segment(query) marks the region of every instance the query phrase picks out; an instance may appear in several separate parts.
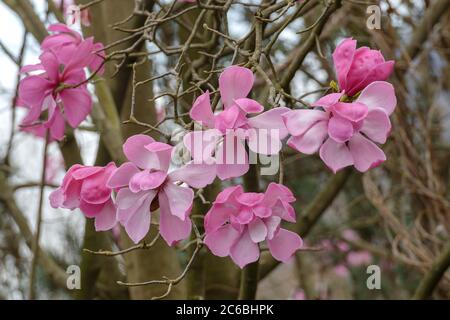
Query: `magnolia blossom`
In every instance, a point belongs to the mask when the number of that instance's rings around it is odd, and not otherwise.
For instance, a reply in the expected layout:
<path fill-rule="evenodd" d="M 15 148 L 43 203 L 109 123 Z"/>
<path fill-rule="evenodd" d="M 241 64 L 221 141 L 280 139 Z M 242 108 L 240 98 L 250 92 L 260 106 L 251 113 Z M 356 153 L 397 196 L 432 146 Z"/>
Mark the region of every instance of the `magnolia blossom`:
<path fill-rule="evenodd" d="M 356 50 L 357 41 L 350 38 L 346 38 L 336 48 L 333 54 L 333 60 L 338 81 L 340 91 L 344 91 L 347 95 L 352 96 L 359 92 L 372 82 L 377 81 L 385 81 L 389 77 L 393 70 L 394 65 L 394 61 L 386 61 L 380 51 L 371 49 L 367 47 L 361 47 Z"/>
<path fill-rule="evenodd" d="M 354 165 L 358 171 L 363 172 L 378 165 L 386 160 L 385 154 L 374 142 L 384 144 L 391 130 L 389 115 L 395 110 L 396 100 L 394 89 L 392 85 L 383 81 L 376 81 L 367 86 L 354 102 L 341 102 L 344 93 L 334 93 L 324 96 L 312 105 L 320 108 L 296 110 L 290 111 L 283 115 L 287 129 L 292 136 L 288 141 L 289 146 L 305 154 L 312 154 L 318 151 L 322 160 L 334 173 L 347 166 Z"/>
<path fill-rule="evenodd" d="M 53 208 L 59 207 L 72 210 L 79 208 L 86 217 L 91 218 L 95 218 L 95 228 L 98 232 L 112 229 L 116 224 L 116 209 L 111 197 L 112 190 L 105 184 L 116 168 L 115 163 L 109 163 L 106 167 L 93 166 L 84 166 L 77 164 L 72 166 L 66 174 L 60 187 L 51 193 L 50 198 L 50 203 Z"/>
<path fill-rule="evenodd" d="M 48 31 L 52 33 L 52 34 L 46 37 L 41 44 L 41 50 L 46 51 L 50 50 L 54 51 L 63 64 L 67 64 L 73 53 L 77 51 L 81 43 L 86 42 L 90 44 L 91 55 L 90 56 L 90 62 L 86 64 L 92 72 L 96 72 L 100 74 L 104 73 L 104 63 L 105 55 L 103 43 L 95 43 L 93 37 L 90 37 L 84 40 L 82 36 L 77 32 L 71 29 L 65 24 L 58 23 L 49 26 Z"/>
<path fill-rule="evenodd" d="M 279 261 L 286 262 L 302 245 L 302 240 L 296 233 L 280 228 L 281 219 L 292 222 L 296 219 L 294 210 L 290 203 L 294 202 L 295 198 L 289 189 L 280 184 L 272 183 L 268 186 L 266 193 L 244 193 L 241 186 L 228 187 L 218 195 L 213 205 L 205 217 L 204 223 L 206 234 L 204 241 L 213 254 L 221 257 L 230 256 L 234 262 L 242 268 L 246 265 L 259 259 L 260 254 L 259 243 L 265 241 L 273 257 Z"/>
<path fill-rule="evenodd" d="M 61 9 L 67 22 L 67 24 L 71 25 L 77 23 L 77 19 L 79 19 L 81 24 L 85 26 L 90 26 L 91 22 L 91 18 L 90 13 L 88 9 L 80 10 L 80 8 L 76 5 L 74 0 L 53 0 L 57 6 Z"/>
<path fill-rule="evenodd" d="M 93 52 L 104 47 L 100 44 L 94 44 L 92 37 L 83 41 L 80 35 L 62 24 L 51 25 L 49 30 L 57 33 L 47 37 L 43 42 L 41 47 L 43 52 L 40 56 L 40 63 L 35 65 L 28 65 L 23 68 L 21 72 L 38 72 L 38 74 L 27 76 L 19 84 L 19 100 L 18 104 L 29 109 L 28 113 L 22 121 L 21 126 L 23 130 L 31 132 L 39 136 L 45 136 L 48 130 L 50 140 L 60 140 L 64 137 L 65 125 L 65 119 L 73 129 L 78 127 L 81 122 L 85 120 L 92 108 L 92 100 L 87 87 L 84 68 L 88 66 L 93 69 L 101 68 L 102 58 Z M 44 114 L 47 120 L 42 119 Z"/>
<path fill-rule="evenodd" d="M 282 107 L 275 108 L 252 118 L 248 118 L 249 114 L 261 113 L 265 108 L 256 101 L 246 97 L 253 87 L 254 76 L 250 69 L 237 66 L 232 66 L 225 69 L 219 77 L 219 87 L 223 110 L 214 114 L 210 102 L 210 95 L 208 91 L 198 97 L 194 103 L 190 111 L 191 118 L 201 123 L 207 130 L 190 132 L 184 138 L 184 144 L 190 152 L 195 163 L 215 163 L 218 177 L 222 180 L 241 176 L 247 172 L 249 168 L 248 156 L 244 143 L 248 141 L 249 148 L 254 152 L 268 155 L 278 153 L 281 148 L 281 140 L 287 136 L 287 131 L 280 116 L 290 109 Z"/>
<path fill-rule="evenodd" d="M 121 223 L 132 240 L 137 243 L 146 236 L 149 230 L 151 221 L 151 207 L 154 211 L 159 205 L 159 230 L 161 235 L 168 244 L 172 245 L 179 241 L 188 237 L 191 231 L 191 221 L 189 217 L 194 197 L 194 191 L 188 187 L 201 188 L 211 183 L 215 177 L 214 170 L 209 170 L 208 165 L 194 165 L 188 164 L 169 173 L 169 169 L 173 147 L 167 144 L 158 142 L 146 135 L 136 135 L 129 138 L 123 146 L 124 153 L 130 162 L 124 163 L 113 173 L 107 184 L 110 188 L 118 189 L 116 198 L 117 212 L 117 220 Z M 181 185 L 184 182 L 187 186 Z"/>

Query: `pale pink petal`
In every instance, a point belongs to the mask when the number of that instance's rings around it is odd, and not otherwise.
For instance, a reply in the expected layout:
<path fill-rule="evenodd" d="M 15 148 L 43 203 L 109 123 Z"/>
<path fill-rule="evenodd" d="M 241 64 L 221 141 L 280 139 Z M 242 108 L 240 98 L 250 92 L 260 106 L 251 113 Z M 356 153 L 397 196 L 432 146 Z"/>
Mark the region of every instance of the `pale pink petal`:
<path fill-rule="evenodd" d="M 241 225 L 248 224 L 253 219 L 254 215 L 253 211 L 250 207 L 242 206 L 238 211 L 237 215 L 234 215 L 230 217 L 233 223 L 236 223 Z"/>
<path fill-rule="evenodd" d="M 328 120 L 329 118 L 329 113 L 320 110 L 306 109 L 300 110 L 293 110 L 286 113 L 282 116 L 287 129 L 292 136 L 298 136 L 303 135 L 307 131 L 315 124 L 321 121 Z"/>
<path fill-rule="evenodd" d="M 228 220 L 231 214 L 235 213 L 235 209 L 233 209 L 226 205 L 222 204 L 214 204 L 205 216 L 204 222 L 204 226 L 207 233 L 213 232 L 217 230 L 225 224 Z"/>
<path fill-rule="evenodd" d="M 293 136 L 286 142 L 289 146 L 298 151 L 305 154 L 312 154 L 318 151 L 326 137 L 328 136 L 328 131 L 327 129 L 328 125 L 328 121 L 320 121 L 314 125 L 307 131 L 303 135 L 297 136 Z"/>
<path fill-rule="evenodd" d="M 218 194 L 216 198 L 215 203 L 229 203 L 230 198 L 235 197 L 243 193 L 243 189 L 241 185 L 237 185 L 237 186 L 228 187 Z"/>
<path fill-rule="evenodd" d="M 190 218 L 183 219 L 183 220 L 174 215 L 171 206 L 170 201 L 170 196 L 165 193 L 166 189 L 165 191 L 159 193 L 160 217 L 160 233 L 163 238 L 167 243 L 170 247 L 179 241 L 188 238 L 191 232 L 192 224 Z"/>
<path fill-rule="evenodd" d="M 258 245 L 251 240 L 248 230 L 246 230 L 230 249 L 230 255 L 232 259 L 241 269 L 248 264 L 256 261 L 259 259 L 260 253 Z"/>
<path fill-rule="evenodd" d="M 116 204 L 117 208 L 116 217 L 118 221 L 124 225 L 130 218 L 140 207 L 145 200 L 151 204 L 157 194 L 155 190 L 146 191 L 138 194 L 132 193 L 126 188 L 120 190 L 119 193 L 121 193 L 121 190 L 128 190 L 128 194 L 122 192 L 120 202 L 118 196 L 116 199 Z"/>
<path fill-rule="evenodd" d="M 77 128 L 81 122 L 85 120 L 91 111 L 92 107 L 92 100 L 90 95 L 87 89 L 81 87 L 79 88 L 62 90 L 60 93 L 61 99 L 63 103 L 64 111 L 66 118 L 68 122 L 72 128 Z"/>
<path fill-rule="evenodd" d="M 167 172 L 169 168 L 171 160 L 172 152 L 173 148 L 172 146 L 165 143 L 157 142 L 155 141 L 145 146 L 145 149 L 156 155 L 157 162 L 153 163 L 153 169 L 161 170 Z"/>
<path fill-rule="evenodd" d="M 330 109 L 333 105 L 337 103 L 344 94 L 344 92 L 339 92 L 341 93 L 332 93 L 324 96 L 315 102 L 311 104 L 314 107 L 322 107 L 326 110 Z"/>
<path fill-rule="evenodd" d="M 169 174 L 170 179 L 176 181 L 181 181 L 188 184 L 190 186 L 196 188 L 202 188 L 212 183 L 216 176 L 216 166 L 214 165 L 189 163 L 174 171 Z"/>
<path fill-rule="evenodd" d="M 245 113 L 259 113 L 263 111 L 264 111 L 264 107 L 256 101 L 252 99 L 246 98 L 239 98 L 241 99 L 237 99 L 234 101 L 236 105 L 242 109 Z"/>
<path fill-rule="evenodd" d="M 140 171 L 139 170 L 133 163 L 129 162 L 123 164 L 118 168 L 115 171 L 111 176 L 107 182 L 107 186 L 111 188 L 119 188 L 130 185 L 129 184 L 131 177 L 136 174 Z"/>
<path fill-rule="evenodd" d="M 328 125 L 328 133 L 330 137 L 334 140 L 339 143 L 343 143 L 349 140 L 352 136 L 354 132 L 353 123 L 348 120 L 347 119 L 336 116 L 334 116 L 329 120 Z"/>
<path fill-rule="evenodd" d="M 267 241 L 268 246 L 271 253 L 273 257 L 277 260 L 282 262 L 286 262 L 294 255 L 296 251 L 302 247 L 303 243 L 301 237 L 297 234 L 293 232 L 280 228 L 276 235 L 272 239 Z"/>
<path fill-rule="evenodd" d="M 356 100 L 358 102 L 364 104 L 371 110 L 376 108 L 380 108 L 384 109 L 389 116 L 393 112 L 396 106 L 397 102 L 394 87 L 390 83 L 382 81 L 373 82 L 364 89 Z"/>
<path fill-rule="evenodd" d="M 192 206 L 194 197 L 194 193 L 192 189 L 184 187 L 182 187 L 172 183 L 165 184 L 163 189 L 168 199 L 168 203 L 171 214 L 175 216 L 184 221 Z"/>
<path fill-rule="evenodd" d="M 166 181 L 167 173 L 162 171 L 154 171 L 144 170 L 134 175 L 130 180 L 129 187 L 132 192 L 138 192 L 144 190 L 149 190 L 156 189 L 162 185 Z"/>
<path fill-rule="evenodd" d="M 227 129 L 233 129 L 238 128 L 243 125 L 246 124 L 247 120 L 243 111 L 239 109 L 236 105 L 234 105 L 216 115 L 214 125 L 216 129 L 220 130 L 221 132 L 226 133 Z"/>
<path fill-rule="evenodd" d="M 137 193 L 132 192 L 129 188 L 123 188 L 118 191 L 116 198 L 116 204 L 119 209 L 128 209 L 138 204 L 140 205 L 144 200 L 144 199 L 153 194 L 153 198 L 156 193 L 156 191 L 152 190 L 148 191 L 144 191 Z"/>
<path fill-rule="evenodd" d="M 255 153 L 267 155 L 274 155 L 278 154 L 282 147 L 282 143 L 280 138 L 278 129 L 252 129 L 247 130 L 248 140 L 248 145 L 250 150 Z"/>
<path fill-rule="evenodd" d="M 236 200 L 241 204 L 247 206 L 254 206 L 260 203 L 264 198 L 264 194 L 260 193 L 248 192 L 236 196 Z"/>
<path fill-rule="evenodd" d="M 128 159 L 137 166 L 143 169 L 150 169 L 155 168 L 155 162 L 158 162 L 156 155 L 148 151 L 145 146 L 155 141 L 154 139 L 146 135 L 139 134 L 130 137 L 126 141 L 123 146 L 124 153 Z"/>
<path fill-rule="evenodd" d="M 237 66 L 230 66 L 223 71 L 219 77 L 219 88 L 221 96 L 222 101 L 224 105 L 225 109 L 229 107 L 234 104 L 234 100 L 247 97 L 253 86 L 254 80 L 254 76 L 251 70 L 243 67 Z"/>
<path fill-rule="evenodd" d="M 336 114 L 343 118 L 344 118 L 353 122 L 357 122 L 363 120 L 367 115 L 368 111 L 368 107 L 364 104 L 357 102 L 349 103 L 339 102 L 335 104 L 334 103 L 332 111 Z"/>
<path fill-rule="evenodd" d="M 103 208 L 101 212 L 95 217 L 95 230 L 98 231 L 106 231 L 111 229 L 117 224 L 116 215 L 116 209 L 112 201 L 109 201 Z"/>
<path fill-rule="evenodd" d="M 226 135 L 224 141 L 218 145 L 216 152 L 217 175 L 221 180 L 225 180 L 231 178 L 239 177 L 245 174 L 249 169 L 249 165 L 247 152 L 241 140 L 236 137 L 232 134 L 228 134 L 230 135 Z"/>
<path fill-rule="evenodd" d="M 264 220 L 265 225 L 266 223 L 267 231 L 267 239 L 270 240 L 277 234 L 279 229 L 280 229 L 281 219 L 279 216 L 272 216 Z"/>
<path fill-rule="evenodd" d="M 236 242 L 240 235 L 240 233 L 233 228 L 230 224 L 223 226 L 212 232 L 207 233 L 204 240 L 205 245 L 210 249 L 213 254 L 220 257 L 224 257 L 230 255 L 230 250 L 234 243 Z"/>
<path fill-rule="evenodd" d="M 62 187 L 60 187 L 56 189 L 49 195 L 50 205 L 55 209 L 63 206 L 64 198 L 64 191 Z"/>
<path fill-rule="evenodd" d="M 344 90 L 346 87 L 346 78 L 353 60 L 356 49 L 357 41 L 350 38 L 346 38 L 337 46 L 332 56 L 335 69 L 338 78 L 338 82 L 341 90 Z"/>
<path fill-rule="evenodd" d="M 353 164 L 353 157 L 345 143 L 336 143 L 333 139 L 329 138 L 325 142 L 320 149 L 320 157 L 329 168 L 335 173 L 344 167 L 349 166 Z"/>
<path fill-rule="evenodd" d="M 285 201 L 278 199 L 275 204 L 271 209 L 272 209 L 272 215 L 280 217 L 280 218 L 289 222 L 295 223 L 296 221 L 296 216 L 294 208 L 290 204 Z"/>
<path fill-rule="evenodd" d="M 265 240 L 268 234 L 268 230 L 265 223 L 260 219 L 259 218 L 255 218 L 252 222 L 249 223 L 248 228 L 250 236 L 250 237 L 254 243 L 258 243 L 261 242 Z"/>
<path fill-rule="evenodd" d="M 351 154 L 353 157 L 354 165 L 357 170 L 361 172 L 364 172 L 368 170 L 377 166 L 386 160 L 386 157 L 383 151 L 375 144 L 360 134 L 355 134 L 349 142 L 349 147 Z"/>
<path fill-rule="evenodd" d="M 360 130 L 362 132 L 369 138 L 375 142 L 384 144 L 391 130 L 391 123 L 389 117 L 384 109 L 373 109 L 369 111 L 367 116 L 364 120 L 363 124 Z"/>
<path fill-rule="evenodd" d="M 278 200 L 282 200 L 280 201 L 291 203 L 289 202 L 293 202 L 297 201 L 291 190 L 282 184 L 271 182 L 267 188 L 267 189 L 264 195 L 264 202 L 263 202 L 266 206 L 270 207 L 274 206 L 277 201 Z"/>
<path fill-rule="evenodd" d="M 137 243 L 144 238 L 147 234 L 150 228 L 151 217 L 150 208 L 151 202 L 153 198 L 148 196 L 124 224 L 125 229 L 128 235 L 134 243 Z"/>
<path fill-rule="evenodd" d="M 197 121 L 210 128 L 214 128 L 214 117 L 211 106 L 210 101 L 210 95 L 208 90 L 206 92 L 199 96 L 195 101 L 191 109 L 189 114 L 192 119 Z"/>
<path fill-rule="evenodd" d="M 291 110 L 285 107 L 278 107 L 267 111 L 257 116 L 253 117 L 248 120 L 249 125 L 253 128 L 263 129 L 267 129 L 271 131 L 276 131 L 277 135 L 276 135 L 280 140 L 285 138 L 289 133 L 283 120 L 282 114 L 283 115 Z"/>
<path fill-rule="evenodd" d="M 267 207 L 263 205 L 259 205 L 257 206 L 252 208 L 253 210 L 254 215 L 261 218 L 266 218 L 272 215 L 272 209 Z"/>
<path fill-rule="evenodd" d="M 187 133 L 183 138 L 183 142 L 186 147 L 190 153 L 193 160 L 195 164 L 214 164 L 215 162 L 213 158 L 211 157 L 214 152 L 219 139 L 222 137 L 222 133 L 216 129 L 209 129 L 211 130 L 200 131 L 200 130 Z"/>

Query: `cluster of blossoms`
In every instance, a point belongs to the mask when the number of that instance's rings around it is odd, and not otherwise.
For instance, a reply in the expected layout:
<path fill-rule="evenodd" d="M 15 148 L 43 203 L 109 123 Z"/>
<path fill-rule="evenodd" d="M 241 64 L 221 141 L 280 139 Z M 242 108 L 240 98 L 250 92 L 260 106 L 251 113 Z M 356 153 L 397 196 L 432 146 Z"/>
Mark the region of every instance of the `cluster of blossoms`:
<path fill-rule="evenodd" d="M 22 130 L 44 137 L 48 130 L 50 140 L 61 140 L 64 135 L 66 120 L 72 128 L 77 128 L 83 122 L 92 110 L 92 100 L 87 87 L 87 81 L 85 69 L 87 67 L 93 72 L 102 74 L 104 57 L 103 44 L 94 42 L 93 38 L 83 39 L 80 34 L 63 24 L 53 24 L 48 29 L 52 34 L 46 37 L 41 45 L 40 63 L 23 67 L 21 72 L 26 73 L 35 72 L 39 73 L 25 77 L 19 84 L 19 105 L 27 108 L 28 112 L 21 124 Z"/>
<path fill-rule="evenodd" d="M 287 143 L 293 148 L 305 154 L 312 154 L 318 151 L 322 160 L 335 173 L 342 168 L 352 165 L 359 171 L 364 172 L 378 165 L 386 160 L 385 154 L 374 142 L 384 144 L 391 129 L 390 117 L 396 105 L 396 98 L 393 86 L 385 81 L 393 71 L 393 61 L 386 62 L 380 52 L 366 47 L 356 48 L 356 41 L 351 39 L 345 39 L 336 49 L 333 56 L 340 92 L 331 93 L 321 98 L 313 104 L 314 109 L 293 110 L 283 115 L 286 126 L 291 136 Z"/>
<path fill-rule="evenodd" d="M 224 180 L 243 176 L 249 169 L 249 157 L 245 148 L 259 154 L 270 155 L 277 154 L 282 147 L 282 140 L 290 135 L 287 145 L 303 153 L 312 154 L 318 151 L 322 160 L 334 172 L 352 164 L 362 173 L 386 160 L 385 154 L 375 143 L 384 144 L 391 130 L 390 117 L 396 105 L 394 89 L 386 80 L 392 72 L 393 61 L 386 62 L 380 52 L 364 47 L 356 49 L 356 40 L 345 39 L 336 49 L 333 55 L 339 87 L 313 104 L 313 108 L 292 110 L 284 106 L 265 111 L 261 104 L 248 97 L 254 84 L 254 76 L 251 70 L 237 66 L 227 67 L 219 77 L 220 104 L 213 109 L 208 91 L 197 97 L 190 111 L 191 118 L 201 126 L 201 130 L 191 131 L 184 136 L 183 143 L 193 159 L 180 167 L 171 163 L 175 149 L 170 145 L 156 141 L 147 135 L 134 135 L 123 144 L 123 151 L 129 161 L 117 167 L 112 162 L 105 167 L 85 167 L 77 164 L 69 170 L 61 186 L 51 194 L 51 206 L 72 209 L 79 208 L 86 216 L 95 218 L 96 230 L 110 230 L 119 222 L 134 242 L 138 243 L 147 235 L 151 222 L 151 212 L 159 209 L 159 232 L 168 245 L 172 246 L 189 237 L 192 227 L 191 214 L 196 189 L 204 188 L 217 178 Z M 279 261 L 287 261 L 302 245 L 302 239 L 296 234 L 280 227 L 282 220 L 295 223 L 296 215 L 292 204 L 296 200 L 290 190 L 282 184 L 270 183 L 265 193 L 246 193 L 241 186 L 228 187 L 219 194 L 204 219 L 205 245 L 217 256 L 229 256 L 240 268 L 260 258 L 260 243 L 265 241 L 272 256 Z M 60 24 L 52 27 L 55 34 L 44 40 L 41 64 L 28 70 L 44 69 L 45 73 L 25 78 L 21 84 L 21 98 L 31 110 L 25 122 L 34 123 L 44 110 L 48 110 L 48 120 L 43 124 L 56 139 L 63 136 L 63 112 L 71 127 L 75 127 L 89 114 L 91 102 L 85 86 L 76 87 L 66 86 L 85 79 L 83 67 L 101 68 L 101 56 L 93 54 L 102 48 L 90 39 L 85 40 Z M 75 47 L 79 53 L 75 55 L 71 54 Z"/>
<path fill-rule="evenodd" d="M 184 144 L 191 154 L 195 164 L 205 163 L 212 164 L 211 169 L 216 171 L 219 178 L 223 180 L 243 176 L 249 169 L 249 161 L 247 152 L 245 148 L 245 141 L 247 141 L 249 149 L 256 153 L 269 155 L 278 153 L 282 146 L 281 140 L 285 138 L 288 134 L 282 118 L 283 114 L 291 109 L 280 107 L 264 112 L 264 107 L 255 100 L 247 98 L 254 84 L 254 76 L 250 69 L 237 66 L 232 66 L 225 69 L 219 77 L 219 88 L 223 110 L 214 114 L 210 102 L 210 95 L 207 91 L 196 99 L 190 111 L 191 118 L 201 124 L 204 130 L 193 131 L 185 135 Z M 259 114 L 249 119 L 248 114 Z"/>
<path fill-rule="evenodd" d="M 271 183 L 265 193 L 244 193 L 241 186 L 228 187 L 218 195 L 213 205 L 205 217 L 205 243 L 213 254 L 221 257 L 230 256 L 234 262 L 242 268 L 247 264 L 258 260 L 260 255 L 258 243 L 266 241 L 272 256 L 279 261 L 286 262 L 302 245 L 302 239 L 296 233 L 280 228 L 281 221 L 296 222 L 295 212 L 290 203 L 296 200 L 292 193 L 288 188 L 281 184 Z"/>

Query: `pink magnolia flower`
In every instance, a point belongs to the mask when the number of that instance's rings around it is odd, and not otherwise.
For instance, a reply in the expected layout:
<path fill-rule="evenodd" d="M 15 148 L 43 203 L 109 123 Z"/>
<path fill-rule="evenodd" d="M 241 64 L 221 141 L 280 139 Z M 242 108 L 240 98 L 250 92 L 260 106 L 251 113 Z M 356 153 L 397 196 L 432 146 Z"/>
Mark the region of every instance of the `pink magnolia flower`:
<path fill-rule="evenodd" d="M 349 96 L 353 96 L 370 84 L 375 81 L 383 81 L 387 80 L 393 70 L 394 65 L 394 61 L 386 61 L 380 51 L 372 50 L 367 47 L 361 47 L 356 50 L 357 41 L 350 38 L 346 38 L 336 48 L 333 54 L 333 60 L 338 81 L 340 91 L 344 91 Z"/>
<path fill-rule="evenodd" d="M 79 10 L 79 7 L 77 7 L 74 0 L 53 0 L 55 3 L 61 10 L 68 24 L 71 25 L 76 23 L 78 18 L 80 19 L 80 23 L 85 26 L 90 26 L 91 22 L 91 18 L 90 14 L 89 9 Z"/>
<path fill-rule="evenodd" d="M 169 173 L 169 169 L 173 147 L 167 144 L 158 142 L 146 135 L 136 135 L 129 138 L 123 146 L 124 153 L 130 162 L 124 163 L 113 173 L 107 184 L 110 188 L 119 189 L 116 197 L 117 213 L 117 219 L 121 223 L 132 240 L 137 244 L 148 233 L 151 221 L 151 209 L 160 208 L 159 219 L 160 234 L 168 244 L 172 245 L 179 241 L 188 237 L 191 231 L 191 221 L 189 217 L 194 197 L 194 192 L 190 187 L 201 188 L 211 183 L 215 177 L 215 171 L 209 170 L 208 165 L 194 165 L 188 164 Z M 183 186 L 179 184 L 185 182 L 188 186 Z"/>
<path fill-rule="evenodd" d="M 22 128 L 35 127 L 29 130 L 35 132 L 39 135 L 43 135 L 47 129 L 50 131 L 50 137 L 56 140 L 60 140 L 64 137 L 65 123 L 66 119 L 71 127 L 76 128 L 82 121 L 86 119 L 92 108 L 92 101 L 86 84 L 82 83 L 87 79 L 83 68 L 92 62 L 92 41 L 84 41 L 79 45 L 77 49 L 63 59 L 65 63 L 59 58 L 63 55 L 58 55 L 52 50 L 46 51 L 40 55 L 41 64 L 25 66 L 22 70 L 23 72 L 38 71 L 43 71 L 36 75 L 30 75 L 21 80 L 19 87 L 19 94 L 21 102 L 29 109 L 28 113 L 21 123 Z M 42 123 L 41 116 L 43 112 L 47 112 L 47 119 Z"/>
<path fill-rule="evenodd" d="M 61 186 L 50 194 L 50 203 L 53 208 L 64 208 L 72 210 L 79 208 L 86 217 L 91 218 L 95 218 L 95 229 L 98 231 L 104 231 L 112 229 L 116 224 L 116 209 L 110 195 L 112 191 L 106 184 L 107 181 L 116 168 L 115 163 L 109 163 L 106 167 L 93 166 L 83 166 L 78 164 L 74 165 L 69 169 L 64 178 Z"/>
<path fill-rule="evenodd" d="M 223 71 L 219 78 L 219 87 L 223 110 L 214 114 L 210 102 L 210 95 L 208 91 L 198 97 L 190 110 L 190 115 L 192 119 L 201 123 L 207 129 L 203 131 L 194 131 L 187 134 L 184 138 L 184 144 L 190 152 L 195 163 L 216 163 L 217 176 L 222 180 L 241 176 L 249 170 L 248 157 L 244 144 L 247 140 L 249 148 L 254 152 L 269 155 L 278 153 L 281 148 L 281 140 L 287 136 L 287 131 L 280 116 L 290 109 L 282 107 L 275 108 L 252 118 L 248 118 L 249 114 L 261 113 L 265 108 L 256 101 L 246 97 L 253 87 L 254 76 L 250 69 L 237 66 L 230 66 Z"/>
<path fill-rule="evenodd" d="M 66 25 L 61 23 L 57 23 L 49 26 L 48 31 L 52 33 L 44 39 L 41 45 L 41 50 L 45 52 L 51 50 L 55 53 L 62 64 L 68 64 L 73 55 L 76 55 L 79 47 L 83 42 L 89 42 L 90 56 L 89 54 L 90 61 L 86 63 L 90 70 L 99 74 L 103 74 L 104 70 L 104 65 L 105 53 L 103 43 L 94 43 L 94 38 L 91 37 L 84 40 L 83 38 L 77 31 L 73 30 Z"/>
<path fill-rule="evenodd" d="M 246 265 L 259 259 L 260 252 L 258 243 L 266 241 L 272 256 L 279 261 L 286 262 L 302 245 L 302 240 L 296 233 L 280 228 L 281 219 L 295 223 L 295 213 L 290 203 L 294 202 L 295 198 L 289 189 L 280 184 L 272 183 L 268 186 L 266 193 L 244 193 L 241 186 L 228 187 L 218 195 L 213 205 L 205 217 L 204 223 L 206 235 L 204 241 L 213 254 L 220 257 L 230 256 L 233 261 L 242 268 Z"/>
<path fill-rule="evenodd" d="M 391 130 L 389 115 L 394 111 L 396 104 L 396 99 L 393 86 L 385 81 L 376 81 L 367 86 L 353 103 L 340 102 L 343 93 L 333 93 L 323 97 L 312 105 L 320 108 L 311 109 L 293 110 L 283 115 L 287 129 L 292 136 L 288 141 L 288 145 L 302 153 L 312 154 L 318 151 L 322 160 L 334 173 L 347 166 L 354 165 L 358 171 L 364 172 L 378 165 L 386 160 L 385 154 L 374 142 L 384 144 Z"/>

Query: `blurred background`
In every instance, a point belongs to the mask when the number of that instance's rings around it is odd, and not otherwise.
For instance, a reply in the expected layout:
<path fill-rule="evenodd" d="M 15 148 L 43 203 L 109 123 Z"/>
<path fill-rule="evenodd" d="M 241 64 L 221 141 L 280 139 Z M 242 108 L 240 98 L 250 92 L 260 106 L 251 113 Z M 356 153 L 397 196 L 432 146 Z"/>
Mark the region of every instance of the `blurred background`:
<path fill-rule="evenodd" d="M 172 71 L 180 58 L 179 48 L 195 30 L 195 37 L 182 58 L 183 63 L 191 65 L 176 77 L 162 77 L 139 87 L 136 92 L 138 119 L 151 124 L 159 123 L 162 131 L 172 135 L 180 127 L 170 120 L 173 115 L 173 101 L 162 93 L 180 86 L 186 89 L 207 76 L 213 60 L 221 68 L 234 61 L 245 62 L 244 51 L 253 52 L 255 14 L 262 6 L 283 3 L 269 18 L 264 30 L 265 44 L 274 41 L 267 57 L 260 60 L 260 65 L 270 76 L 280 79 L 293 64 L 294 72 L 284 85 L 285 91 L 298 100 L 283 96 L 280 105 L 297 105 L 299 100 L 311 103 L 321 96 L 335 77 L 331 56 L 335 47 L 343 38 L 354 37 L 359 45 L 381 50 L 385 58 L 397 61 L 390 81 L 395 86 L 398 103 L 393 119 L 393 133 L 383 148 L 388 159 L 382 166 L 361 174 L 352 169 L 333 175 L 316 155 L 306 157 L 287 147 L 283 152 L 285 183 L 297 197 L 298 222 L 292 228 L 301 234 L 310 250 L 299 252 L 289 263 L 281 265 L 262 257 L 257 299 L 408 299 L 413 297 L 419 285 L 438 260 L 450 261 L 450 215 L 449 178 L 450 160 L 450 0 L 393 0 L 371 1 L 350 0 L 264 1 L 201 1 L 206 7 L 186 2 L 131 0 L 102 0 L 96 1 L 76 1 L 83 9 L 84 21 L 76 21 L 73 28 L 104 43 L 112 57 L 107 63 L 106 80 L 123 120 L 128 120 L 134 79 L 140 81 Z M 49 143 L 47 160 L 43 163 L 44 140 L 20 130 L 19 125 L 27 110 L 16 106 L 17 85 L 22 76 L 18 71 L 23 65 L 38 63 L 39 44 L 47 34 L 46 26 L 67 20 L 67 8 L 73 1 L 31 0 L 1 0 L 0 8 L 0 299 L 27 299 L 39 203 L 42 168 L 46 167 L 40 242 L 40 255 L 36 269 L 36 299 L 145 299 L 164 293 L 164 286 L 140 287 L 129 290 L 116 284 L 116 280 L 142 281 L 180 274 L 189 256 L 189 250 L 168 248 L 162 241 L 151 249 L 114 257 L 97 256 L 83 252 L 83 248 L 113 250 L 128 248 L 132 243 L 118 228 L 111 232 L 94 233 L 92 223 L 79 212 L 50 208 L 48 194 L 60 184 L 67 168 L 74 163 L 105 164 L 111 159 L 100 137 L 101 128 L 90 118 L 77 130 L 67 133 L 63 143 Z M 214 257 L 204 250 L 199 263 L 194 265 L 186 279 L 173 289 L 168 298 L 195 298 L 192 287 L 201 280 L 204 299 L 237 298 L 239 271 L 228 259 Z M 253 96 L 261 103 L 272 103 L 273 93 L 267 82 L 258 74 Z M 81 266 L 82 290 L 68 290 L 65 281 L 69 265 Z M 450 271 L 442 276 L 433 293 L 434 299 L 450 298 Z M 370 290 L 367 285 L 369 265 L 379 266 L 381 274 L 381 288 Z M 135 124 L 122 124 L 122 132 L 125 137 L 149 129 Z M 182 113 L 188 111 L 195 95 L 185 94 L 177 106 Z M 130 37 L 150 21 L 157 21 L 144 37 Z M 236 180 L 215 186 L 205 194 L 212 200 L 219 189 L 241 180 Z M 266 185 L 277 177 L 261 176 L 262 184 Z M 226 10 L 204 10 L 209 6 L 228 6 Z M 225 43 L 233 40 L 238 49 L 233 50 Z M 209 207 L 199 205 L 199 214 L 204 214 Z M 174 18 L 163 20 L 169 9 Z M 94 98 L 96 88 L 89 86 Z M 336 7 L 328 14 L 329 6 Z"/>

